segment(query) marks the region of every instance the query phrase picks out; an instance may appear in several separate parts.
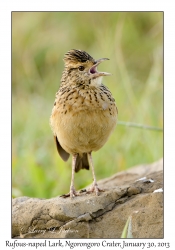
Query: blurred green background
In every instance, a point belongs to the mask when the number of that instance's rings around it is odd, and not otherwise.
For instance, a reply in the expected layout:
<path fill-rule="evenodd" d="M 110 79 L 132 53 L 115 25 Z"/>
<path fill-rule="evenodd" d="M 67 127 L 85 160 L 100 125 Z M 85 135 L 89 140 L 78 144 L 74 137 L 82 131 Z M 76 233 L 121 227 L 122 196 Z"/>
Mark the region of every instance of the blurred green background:
<path fill-rule="evenodd" d="M 49 119 L 54 101 L 56 92 L 59 87 L 60 80 L 64 65 L 62 60 L 65 53 L 72 48 L 85 50 L 96 59 L 103 57 L 110 58 L 110 61 L 104 63 L 99 66 L 99 70 L 112 73 L 112 76 L 105 77 L 103 81 L 110 89 L 116 101 L 119 112 L 119 121 L 134 122 L 163 128 L 163 12 L 12 12 L 12 19 L 12 191 L 13 197 L 25 195 L 35 197 L 48 198 L 69 192 L 71 173 L 71 159 L 66 163 L 61 160 L 57 153 L 49 123 Z M 109 140 L 104 147 L 93 155 L 97 180 L 108 177 L 117 172 L 142 163 L 150 163 L 157 160 L 163 156 L 163 132 L 127 127 L 118 125 Z M 78 190 L 92 183 L 92 171 L 81 170 L 75 177 L 75 186 Z"/>

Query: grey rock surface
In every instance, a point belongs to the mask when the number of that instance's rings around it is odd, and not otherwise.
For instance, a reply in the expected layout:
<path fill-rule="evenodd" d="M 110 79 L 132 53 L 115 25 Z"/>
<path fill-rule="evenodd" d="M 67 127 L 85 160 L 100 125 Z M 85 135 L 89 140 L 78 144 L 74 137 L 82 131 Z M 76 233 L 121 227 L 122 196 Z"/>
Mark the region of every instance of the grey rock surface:
<path fill-rule="evenodd" d="M 51 199 L 41 199 L 25 197 L 21 197 L 13 199 L 12 204 L 12 237 L 15 238 L 120 238 L 126 222 L 130 215 L 132 219 L 132 233 L 134 238 L 163 238 L 163 161 L 162 159 L 157 162 L 147 165 L 143 165 L 132 168 L 127 171 L 120 172 L 109 178 L 99 181 L 99 187 L 105 189 L 105 192 L 101 192 L 99 196 L 83 193 L 73 199 L 60 197 L 56 197 Z"/>

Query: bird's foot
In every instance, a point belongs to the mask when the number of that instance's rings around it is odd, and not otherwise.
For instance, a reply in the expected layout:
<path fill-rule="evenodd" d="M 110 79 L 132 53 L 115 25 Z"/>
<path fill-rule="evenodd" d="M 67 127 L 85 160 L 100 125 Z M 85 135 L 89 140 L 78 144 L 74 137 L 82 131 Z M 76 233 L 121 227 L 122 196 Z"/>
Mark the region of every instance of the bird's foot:
<path fill-rule="evenodd" d="M 74 198 L 74 197 L 79 195 L 78 192 L 77 193 L 74 187 L 70 187 L 70 192 L 68 194 L 64 194 L 59 197 L 65 198 L 70 197 L 70 198 Z"/>
<path fill-rule="evenodd" d="M 78 196 L 78 194 L 73 186 L 72 188 L 71 186 L 70 191 L 70 198 L 72 198 L 76 196 Z"/>
<path fill-rule="evenodd" d="M 91 187 L 88 189 L 87 188 L 87 193 L 89 193 L 96 192 L 94 193 L 98 196 L 100 192 L 104 192 L 104 190 L 99 188 L 97 184 L 98 183 L 93 183 Z"/>

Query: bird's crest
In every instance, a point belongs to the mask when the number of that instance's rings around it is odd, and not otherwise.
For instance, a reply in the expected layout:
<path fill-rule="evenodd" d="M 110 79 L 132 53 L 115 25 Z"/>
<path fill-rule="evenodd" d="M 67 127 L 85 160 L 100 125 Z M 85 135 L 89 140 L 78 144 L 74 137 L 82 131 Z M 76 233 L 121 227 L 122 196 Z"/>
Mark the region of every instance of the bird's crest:
<path fill-rule="evenodd" d="M 80 62 L 84 63 L 88 61 L 90 61 L 94 63 L 95 63 L 95 61 L 87 52 L 80 50 L 73 49 L 69 51 L 65 54 L 64 59 L 65 62 L 71 62 L 75 63 Z"/>

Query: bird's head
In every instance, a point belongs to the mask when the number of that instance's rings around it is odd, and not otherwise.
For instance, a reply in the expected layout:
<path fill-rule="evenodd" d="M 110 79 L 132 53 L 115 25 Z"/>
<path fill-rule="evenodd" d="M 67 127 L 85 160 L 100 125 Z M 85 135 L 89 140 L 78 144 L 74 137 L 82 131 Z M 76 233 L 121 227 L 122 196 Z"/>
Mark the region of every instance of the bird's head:
<path fill-rule="evenodd" d="M 66 72 L 67 72 L 71 79 L 75 77 L 76 82 L 84 84 L 82 83 L 90 82 L 96 84 L 101 84 L 101 80 L 103 76 L 111 75 L 109 73 L 105 72 L 100 72 L 97 70 L 97 66 L 102 62 L 106 60 L 110 60 L 107 58 L 103 58 L 96 60 L 93 59 L 87 52 L 79 50 L 73 49 L 66 53 L 64 57 L 65 67 Z"/>

